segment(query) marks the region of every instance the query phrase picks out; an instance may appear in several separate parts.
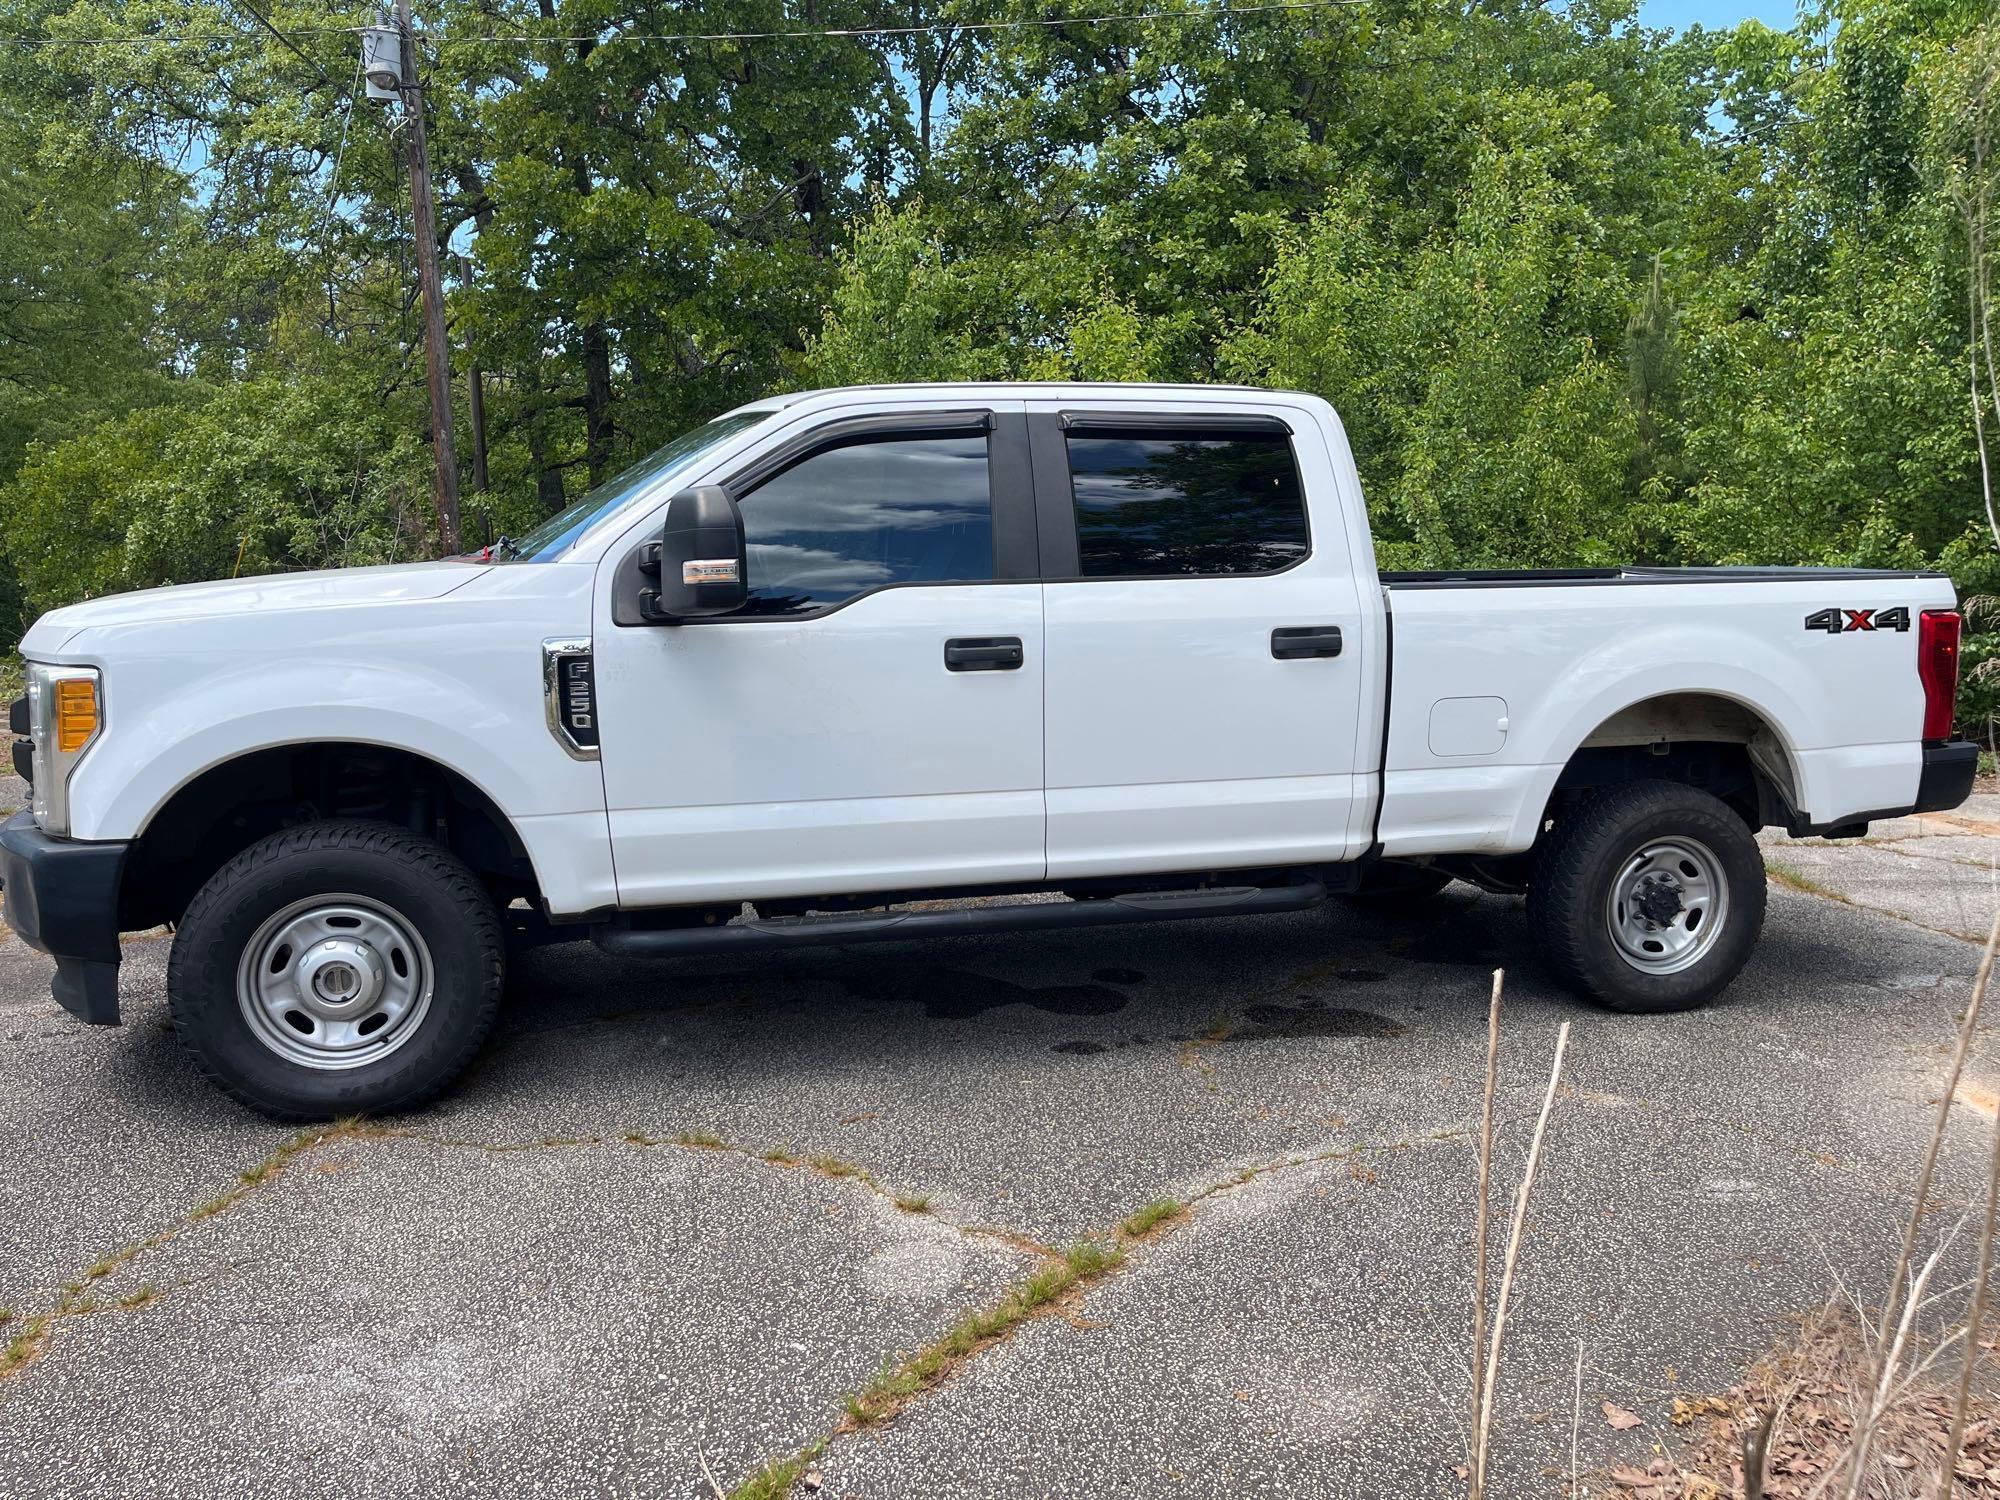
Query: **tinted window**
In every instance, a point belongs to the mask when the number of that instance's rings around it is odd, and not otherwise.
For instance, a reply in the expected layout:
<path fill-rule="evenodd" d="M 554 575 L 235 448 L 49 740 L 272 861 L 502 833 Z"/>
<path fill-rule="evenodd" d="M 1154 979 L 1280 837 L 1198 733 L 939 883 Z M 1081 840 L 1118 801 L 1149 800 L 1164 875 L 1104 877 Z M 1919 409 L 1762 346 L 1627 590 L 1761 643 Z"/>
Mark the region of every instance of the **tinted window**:
<path fill-rule="evenodd" d="M 857 441 L 817 452 L 767 482 L 741 500 L 748 547 L 748 599 L 743 614 L 800 614 L 836 604 L 868 590 L 892 584 L 991 580 L 994 570 L 986 437 L 972 435 Z"/>
<path fill-rule="evenodd" d="M 1277 571 L 1308 555 L 1308 534 L 1300 481 L 1287 437 L 1283 433 L 1204 431 L 1192 426 L 1184 433 L 1164 433 L 1156 429 L 1070 434 L 1067 443 L 1080 550 L 1080 572 L 1086 577 L 1256 574 Z"/>

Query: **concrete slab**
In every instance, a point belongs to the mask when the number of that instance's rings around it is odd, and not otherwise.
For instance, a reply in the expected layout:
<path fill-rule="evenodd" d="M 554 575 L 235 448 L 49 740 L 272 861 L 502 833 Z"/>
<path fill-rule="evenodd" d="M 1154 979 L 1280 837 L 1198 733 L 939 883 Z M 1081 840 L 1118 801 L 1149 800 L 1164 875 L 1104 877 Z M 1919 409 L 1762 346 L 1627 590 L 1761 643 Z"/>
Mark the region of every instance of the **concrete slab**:
<path fill-rule="evenodd" d="M 2000 890 L 2000 858 L 1989 864 L 1963 859 L 1920 858 L 1904 852 L 1903 843 L 1879 846 L 1807 844 L 1765 848 L 1767 869 L 1783 882 L 1935 930 L 1983 943 Z"/>
<path fill-rule="evenodd" d="M 190 1212 L 286 1136 L 196 1085 L 163 1028 L 162 943 L 134 944 L 124 1032 L 76 1028 L 47 1001 L 40 961 L 0 950 L 1 1301 L 37 1311 L 102 1255 L 174 1230 L 102 1283 L 105 1301 L 155 1286 L 157 1303 L 64 1320 L 42 1356 L 0 1380 L 0 1493 L 146 1493 L 165 1474 L 217 1493 L 458 1495 L 702 1493 L 696 1437 L 724 1485 L 838 1423 L 841 1396 L 1027 1264 L 1007 1242 L 912 1220 L 864 1189 L 730 1155 L 623 1147 L 617 1136 L 703 1130 L 755 1151 L 778 1144 L 855 1161 L 890 1189 L 932 1193 L 940 1217 L 1063 1244 L 1166 1194 L 1189 1198 L 1250 1168 L 1341 1152 L 1212 1197 L 1079 1309 L 1096 1330 L 1046 1318 L 973 1362 L 877 1437 L 841 1440 L 827 1457 L 829 1480 L 866 1494 L 1310 1492 L 1333 1476 L 1371 1494 L 1437 1494 L 1458 1442 L 1473 1153 L 1489 969 L 1508 967 L 1501 1161 L 1512 1182 L 1559 1021 L 1573 1022 L 1572 1065 L 1537 1209 L 1505 1407 L 1509 1474 L 1541 1484 L 1566 1407 L 1580 1330 L 1595 1387 L 1656 1418 L 1669 1364 L 1683 1386 L 1725 1379 L 1840 1270 L 1856 1286 L 1879 1274 L 1978 953 L 1972 944 L 1858 907 L 1778 888 L 1756 957 L 1721 1005 L 1686 1017 L 1619 1017 L 1587 1010 L 1539 977 L 1519 903 L 1456 889 L 1416 918 L 1352 912 L 821 952 L 755 962 L 617 963 L 586 948 L 548 950 L 521 963 L 496 1042 L 458 1094 L 395 1127 L 484 1149 L 374 1139 L 318 1150 L 226 1212 L 185 1228 Z M 1942 1166 L 1948 1206 L 1972 1193 L 1987 1116 L 1967 1112 Z M 940 1275 L 940 1232 L 963 1246 L 964 1274 Z M 1984 1031 L 1978 1076 L 2000 1076 Z"/>
<path fill-rule="evenodd" d="M 343 1140 L 296 1159 L 284 1175 L 98 1284 L 103 1310 L 64 1319 L 44 1357 L 0 1386 L 0 1492 L 12 1496 L 269 1496 L 284 1500 L 365 1495 L 710 1495 L 701 1464 L 730 1479 L 821 1432 L 841 1392 L 860 1384 L 888 1354 L 936 1335 L 963 1302 L 992 1296 L 1033 1261 L 1021 1251 L 896 1207 L 867 1188 L 720 1152 L 609 1143 L 493 1151 L 417 1140 Z"/>
<path fill-rule="evenodd" d="M 26 1318 L 55 1304 L 61 1287 L 101 1257 L 138 1242 L 229 1186 L 240 1172 L 262 1158 L 290 1132 L 221 1102 L 187 1065 L 166 1021 L 163 999 L 166 941 L 154 940 L 127 944 L 124 987 L 128 1026 L 89 1028 L 76 1023 L 48 997 L 52 962 L 9 936 L 0 949 L 0 1142 L 0 1282 L 0 1307 Z"/>

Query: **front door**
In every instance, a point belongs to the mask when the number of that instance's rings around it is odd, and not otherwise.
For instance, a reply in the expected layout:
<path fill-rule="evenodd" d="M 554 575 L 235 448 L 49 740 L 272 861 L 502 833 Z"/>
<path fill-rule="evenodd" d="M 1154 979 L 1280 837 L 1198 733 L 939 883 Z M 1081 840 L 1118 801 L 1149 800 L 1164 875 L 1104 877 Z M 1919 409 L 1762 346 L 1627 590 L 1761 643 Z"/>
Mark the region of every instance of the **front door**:
<path fill-rule="evenodd" d="M 1311 421 L 1035 402 L 1029 408 L 1046 569 L 1048 878 L 1313 863 L 1354 857 L 1367 840 L 1355 827 L 1361 695 L 1362 615 L 1325 439 Z"/>
<path fill-rule="evenodd" d="M 620 903 L 635 906 L 1037 880 L 1045 873 L 1042 787 L 1044 639 L 1024 417 L 1013 411 L 960 410 L 830 421 L 791 436 L 728 483 L 746 523 L 749 601 L 738 614 L 666 626 L 612 624 L 600 599 L 594 642 L 604 778 Z"/>

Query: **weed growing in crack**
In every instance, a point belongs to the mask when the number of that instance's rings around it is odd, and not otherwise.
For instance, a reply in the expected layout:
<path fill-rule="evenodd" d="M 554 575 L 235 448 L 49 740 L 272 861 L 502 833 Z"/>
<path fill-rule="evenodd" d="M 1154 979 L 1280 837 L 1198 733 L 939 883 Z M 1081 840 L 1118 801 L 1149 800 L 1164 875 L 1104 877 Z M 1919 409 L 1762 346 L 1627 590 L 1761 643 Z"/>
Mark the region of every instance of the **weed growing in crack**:
<path fill-rule="evenodd" d="M 687 1131 L 674 1136 L 674 1143 L 680 1146 L 693 1149 L 714 1150 L 726 1149 L 726 1143 L 720 1136 L 706 1131 Z"/>
<path fill-rule="evenodd" d="M 907 1213 L 916 1214 L 928 1213 L 932 1202 L 930 1195 L 918 1193 L 904 1193 L 897 1195 L 894 1201 L 897 1208 Z"/>
<path fill-rule="evenodd" d="M 813 1169 L 831 1180 L 855 1179 L 873 1185 L 873 1178 L 866 1170 L 851 1162 L 828 1155 L 817 1155 L 808 1159 L 808 1163 Z"/>
<path fill-rule="evenodd" d="M 65 1285 L 58 1306 L 31 1319 L 0 1350 L 0 1380 L 5 1380 L 42 1353 L 60 1320 L 96 1312 L 107 1306 L 88 1294 L 88 1289 L 143 1253 L 165 1244 L 185 1229 L 221 1214 L 281 1173 L 300 1154 L 338 1139 L 397 1134 L 353 1116 L 320 1128 L 302 1131 L 282 1142 L 268 1157 L 239 1173 L 235 1186 L 197 1206 L 182 1220 L 94 1262 L 78 1277 Z M 118 1308 L 142 1307 L 159 1296 L 158 1290 L 149 1284 L 117 1300 Z M 0 1324 L 10 1320 L 0 1315 Z"/>
<path fill-rule="evenodd" d="M 1815 895 L 1845 903 L 1847 899 L 1844 895 L 1813 879 L 1795 867 L 1781 860 L 1767 857 L 1765 863 L 1768 876 L 1780 886 L 1803 893 Z"/>
<path fill-rule="evenodd" d="M 785 1146 L 775 1146 L 762 1154 L 762 1160 L 776 1165 L 787 1166 L 795 1165 L 800 1159 L 796 1152 Z"/>
<path fill-rule="evenodd" d="M 54 1321 L 53 1315 L 45 1313 L 30 1319 L 23 1329 L 8 1340 L 4 1350 L 0 1352 L 0 1377 L 5 1377 L 30 1361 L 38 1354 Z"/>
<path fill-rule="evenodd" d="M 1142 1238 L 1163 1223 L 1178 1218 L 1186 1212 L 1185 1206 L 1177 1200 L 1170 1198 L 1163 1198 L 1140 1208 L 1122 1222 L 1120 1228 L 1123 1234 L 1132 1239 Z"/>
<path fill-rule="evenodd" d="M 825 1449 L 826 1440 L 822 1438 L 786 1458 L 769 1461 L 730 1490 L 728 1500 L 785 1500 L 813 1460 Z"/>
<path fill-rule="evenodd" d="M 1101 1278 L 1123 1262 L 1126 1252 L 1121 1246 L 1087 1239 L 1009 1288 L 996 1303 L 963 1316 L 947 1333 L 897 1365 L 887 1367 L 866 1386 L 844 1399 L 849 1429 L 869 1428 L 891 1419 L 909 1399 L 943 1380 L 958 1364 L 1064 1296 Z"/>

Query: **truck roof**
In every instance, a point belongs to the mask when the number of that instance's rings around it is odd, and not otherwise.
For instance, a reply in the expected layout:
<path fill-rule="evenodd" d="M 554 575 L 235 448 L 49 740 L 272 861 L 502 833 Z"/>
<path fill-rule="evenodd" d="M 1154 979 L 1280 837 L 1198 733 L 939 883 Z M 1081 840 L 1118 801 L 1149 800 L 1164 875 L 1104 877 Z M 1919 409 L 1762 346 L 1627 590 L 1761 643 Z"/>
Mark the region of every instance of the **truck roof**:
<path fill-rule="evenodd" d="M 1124 394 L 1139 397 L 1150 395 L 1192 396 L 1311 397 L 1312 393 L 1259 387 L 1205 383 L 1031 381 L 962 381 L 881 383 L 818 388 L 763 398 L 747 403 L 739 410 L 777 410 L 814 398 L 861 392 L 897 395 L 962 393 L 969 397 L 1079 395 Z"/>

